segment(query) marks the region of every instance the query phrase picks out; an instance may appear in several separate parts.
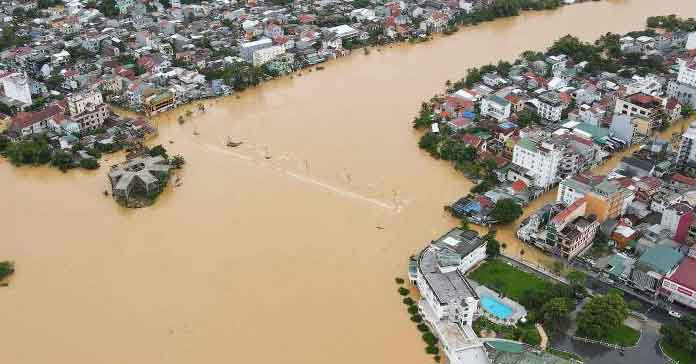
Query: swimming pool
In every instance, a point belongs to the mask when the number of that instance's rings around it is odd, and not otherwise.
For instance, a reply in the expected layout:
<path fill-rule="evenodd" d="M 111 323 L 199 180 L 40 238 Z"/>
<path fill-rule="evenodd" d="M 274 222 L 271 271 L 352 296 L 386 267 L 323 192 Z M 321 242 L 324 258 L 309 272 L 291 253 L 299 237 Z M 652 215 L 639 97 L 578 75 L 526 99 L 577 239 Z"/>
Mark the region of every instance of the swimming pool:
<path fill-rule="evenodd" d="M 497 318 L 501 320 L 505 320 L 511 316 L 513 312 L 512 308 L 506 305 L 497 299 L 487 295 L 482 296 L 480 301 L 483 308 L 488 312 Z"/>

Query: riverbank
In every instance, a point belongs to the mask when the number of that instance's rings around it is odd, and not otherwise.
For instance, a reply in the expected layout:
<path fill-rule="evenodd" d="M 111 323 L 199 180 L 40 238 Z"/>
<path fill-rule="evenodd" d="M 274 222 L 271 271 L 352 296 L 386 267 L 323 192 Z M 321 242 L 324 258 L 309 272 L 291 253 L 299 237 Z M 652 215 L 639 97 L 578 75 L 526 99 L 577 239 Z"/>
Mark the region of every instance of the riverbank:
<path fill-rule="evenodd" d="M 407 128 L 415 105 L 441 88 L 443 80 L 459 77 L 466 68 L 504 58 L 513 59 L 524 50 L 541 48 L 569 32 L 591 40 L 608 31 L 621 32 L 639 27 L 646 16 L 660 12 L 696 16 L 694 2 L 633 0 L 590 3 L 486 23 L 430 42 L 338 59 L 327 70 L 292 79 L 278 79 L 234 97 L 206 102 L 206 112 L 180 126 L 177 121 L 179 111 L 152 118 L 160 133 L 154 143 L 166 143 L 171 154 L 184 154 L 188 163 L 181 173 L 186 185 L 175 193 L 164 192 L 150 209 L 127 210 L 101 197 L 107 183 L 102 173 L 78 170 L 66 174 L 45 168 L 16 168 L 0 160 L 0 185 L 13 187 L 0 192 L 7 207 L 1 219 L 6 227 L 0 257 L 12 257 L 20 269 L 9 288 L 0 290 L 5 311 L 16 313 L 0 317 L 3 362 L 21 364 L 39 364 L 53 361 L 114 363 L 135 362 L 182 364 L 220 360 L 278 362 L 289 364 L 348 363 L 361 362 L 417 364 L 430 360 L 423 351 L 423 342 L 396 296 L 393 277 L 404 274 L 404 259 L 459 222 L 442 212 L 442 206 L 469 190 L 471 183 L 414 147 L 418 136 Z M 506 251 L 533 261 L 547 259 L 512 239 L 513 226 L 498 230 L 496 239 L 508 241 Z M 228 136 L 245 143 L 231 150 L 223 146 Z M 79 223 L 80 235 L 56 233 Z M 307 350 L 307 336 L 313 336 L 317 350 Z M 264 159 L 266 146 L 273 159 Z"/>

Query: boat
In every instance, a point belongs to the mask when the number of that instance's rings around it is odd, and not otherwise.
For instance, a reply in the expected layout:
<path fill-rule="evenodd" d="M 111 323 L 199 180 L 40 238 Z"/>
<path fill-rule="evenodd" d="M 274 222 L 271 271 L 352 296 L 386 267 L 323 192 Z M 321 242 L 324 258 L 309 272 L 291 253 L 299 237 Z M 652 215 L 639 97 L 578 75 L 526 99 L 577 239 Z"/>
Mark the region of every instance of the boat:
<path fill-rule="evenodd" d="M 232 148 L 237 147 L 243 144 L 243 142 L 236 142 L 232 141 L 228 136 L 228 139 L 226 145 L 227 147 L 231 147 Z"/>

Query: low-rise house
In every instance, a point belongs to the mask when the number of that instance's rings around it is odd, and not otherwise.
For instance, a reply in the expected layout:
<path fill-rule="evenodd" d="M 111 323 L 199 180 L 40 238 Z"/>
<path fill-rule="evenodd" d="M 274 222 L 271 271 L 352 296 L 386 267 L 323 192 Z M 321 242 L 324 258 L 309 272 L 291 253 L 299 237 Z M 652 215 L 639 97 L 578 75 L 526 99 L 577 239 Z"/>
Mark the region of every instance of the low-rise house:
<path fill-rule="evenodd" d="M 647 248 L 637 261 L 631 274 L 631 281 L 634 286 L 640 290 L 656 294 L 662 283 L 663 278 L 672 274 L 684 257 L 684 254 L 667 244 L 660 244 Z"/>

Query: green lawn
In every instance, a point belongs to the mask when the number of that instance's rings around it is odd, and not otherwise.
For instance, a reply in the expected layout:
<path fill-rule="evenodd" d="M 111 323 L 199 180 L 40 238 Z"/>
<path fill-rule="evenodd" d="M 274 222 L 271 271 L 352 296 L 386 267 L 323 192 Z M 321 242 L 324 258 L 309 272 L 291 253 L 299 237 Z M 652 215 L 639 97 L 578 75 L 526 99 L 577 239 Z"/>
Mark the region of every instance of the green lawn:
<path fill-rule="evenodd" d="M 662 339 L 661 345 L 664 352 L 673 359 L 677 361 L 681 364 L 696 364 L 696 357 L 692 356 L 689 352 L 684 350 L 681 348 L 675 347 L 663 340 Z"/>
<path fill-rule="evenodd" d="M 619 328 L 612 332 L 606 340 L 608 343 L 617 344 L 622 346 L 629 347 L 635 345 L 638 341 L 640 337 L 640 333 L 639 331 L 625 325 L 619 326 Z"/>
<path fill-rule="evenodd" d="M 551 287 L 551 283 L 544 280 L 532 274 L 522 271 L 499 260 L 488 260 L 469 275 L 471 279 L 496 291 L 514 300 L 519 301 L 524 292 L 535 289 L 547 289 Z"/>

